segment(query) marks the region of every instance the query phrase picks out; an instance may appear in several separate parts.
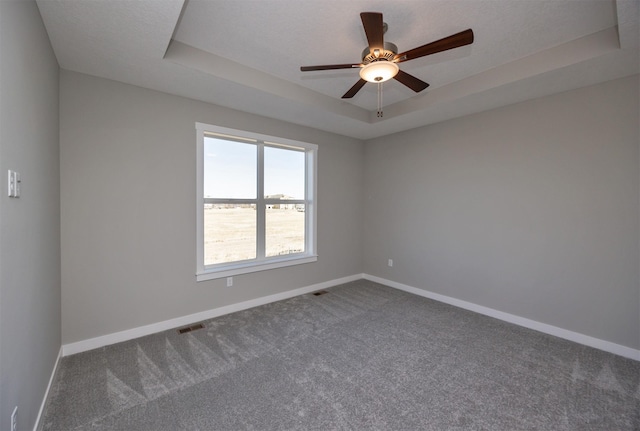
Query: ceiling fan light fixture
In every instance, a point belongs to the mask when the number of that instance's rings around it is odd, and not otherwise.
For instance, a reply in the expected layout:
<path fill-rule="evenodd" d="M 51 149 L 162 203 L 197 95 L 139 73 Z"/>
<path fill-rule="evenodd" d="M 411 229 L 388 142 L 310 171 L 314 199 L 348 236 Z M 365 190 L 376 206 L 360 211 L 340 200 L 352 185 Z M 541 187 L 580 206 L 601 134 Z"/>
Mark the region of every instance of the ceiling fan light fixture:
<path fill-rule="evenodd" d="M 473 31 L 469 29 L 398 54 L 398 50 L 395 44 L 383 41 L 388 25 L 383 21 L 382 12 L 362 12 L 360 15 L 367 39 L 368 45 L 363 51 L 361 56 L 362 60 L 360 64 L 349 63 L 312 66 L 303 66 L 299 69 L 303 72 L 312 71 L 360 68 L 360 79 L 343 95 L 341 99 L 350 99 L 367 83 L 381 83 L 394 78 L 405 86 L 418 93 L 429 87 L 429 84 L 404 71 L 400 70 L 397 64 L 406 61 L 423 57 L 474 43 L 474 36 Z M 381 94 L 382 86 L 378 84 L 379 98 L 379 116 L 381 116 Z"/>
<path fill-rule="evenodd" d="M 360 77 L 366 81 L 373 83 L 381 83 L 391 79 L 397 75 L 399 68 L 396 63 L 389 61 L 375 61 L 362 67 L 360 71 Z"/>

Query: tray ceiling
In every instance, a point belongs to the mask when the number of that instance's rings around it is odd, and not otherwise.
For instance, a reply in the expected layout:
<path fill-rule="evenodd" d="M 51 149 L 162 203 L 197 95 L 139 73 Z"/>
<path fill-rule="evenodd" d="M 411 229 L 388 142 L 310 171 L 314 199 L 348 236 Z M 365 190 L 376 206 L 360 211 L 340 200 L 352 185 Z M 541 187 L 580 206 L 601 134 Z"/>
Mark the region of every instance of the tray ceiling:
<path fill-rule="evenodd" d="M 362 139 L 376 137 L 492 108 L 634 74 L 640 72 L 638 24 L 639 4 L 636 0 L 524 0 L 374 1 L 266 0 L 260 1 L 188 0 L 38 0 L 38 5 L 61 68 L 111 79 Z M 377 88 L 369 83 L 351 100 L 339 99 L 358 79 L 358 69 L 300 73 L 301 65 L 357 63 L 367 42 L 358 13 L 365 11 L 382 12 L 389 28 L 384 37 L 404 51 L 469 28 L 475 32 L 474 44 L 400 64 L 403 70 L 429 83 L 430 87 L 418 95 L 394 80 L 383 84 L 384 118 L 376 117 Z"/>

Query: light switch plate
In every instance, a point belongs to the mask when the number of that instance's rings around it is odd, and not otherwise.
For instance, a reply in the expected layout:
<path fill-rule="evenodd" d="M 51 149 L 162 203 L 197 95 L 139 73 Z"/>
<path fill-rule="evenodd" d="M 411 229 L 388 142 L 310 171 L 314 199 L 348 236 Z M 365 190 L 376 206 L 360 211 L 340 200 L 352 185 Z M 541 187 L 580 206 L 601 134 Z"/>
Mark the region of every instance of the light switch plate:
<path fill-rule="evenodd" d="M 15 186 L 16 188 L 16 179 L 15 172 L 8 170 L 8 196 L 11 197 L 15 197 L 16 191 Z"/>
<path fill-rule="evenodd" d="M 20 188 L 21 178 L 19 173 L 8 169 L 8 197 L 19 198 L 20 196 Z"/>

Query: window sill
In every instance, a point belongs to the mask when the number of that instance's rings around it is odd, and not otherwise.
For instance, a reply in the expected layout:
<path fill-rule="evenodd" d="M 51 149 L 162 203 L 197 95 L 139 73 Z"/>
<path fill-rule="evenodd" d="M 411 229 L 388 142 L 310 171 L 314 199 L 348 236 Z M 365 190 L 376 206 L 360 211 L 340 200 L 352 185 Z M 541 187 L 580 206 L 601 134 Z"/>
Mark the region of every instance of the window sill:
<path fill-rule="evenodd" d="M 307 255 L 300 257 L 285 258 L 278 260 L 272 260 L 268 262 L 258 263 L 253 263 L 240 264 L 218 269 L 200 272 L 196 274 L 196 279 L 198 282 L 222 278 L 249 273 L 263 271 L 290 266 L 316 262 L 317 260 L 317 255 Z"/>

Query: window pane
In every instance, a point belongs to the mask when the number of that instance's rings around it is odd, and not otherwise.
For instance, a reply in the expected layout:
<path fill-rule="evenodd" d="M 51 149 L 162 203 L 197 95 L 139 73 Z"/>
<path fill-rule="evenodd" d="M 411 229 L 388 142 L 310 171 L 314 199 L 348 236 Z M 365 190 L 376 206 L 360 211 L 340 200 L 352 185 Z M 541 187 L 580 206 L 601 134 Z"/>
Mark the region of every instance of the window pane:
<path fill-rule="evenodd" d="M 242 143 L 204 136 L 204 198 L 256 199 L 257 195 L 257 146 L 253 144 Z"/>
<path fill-rule="evenodd" d="M 204 204 L 204 265 L 208 265 L 246 260 L 256 258 L 256 211 L 254 205 Z"/>
<path fill-rule="evenodd" d="M 305 206 L 301 204 L 278 204 L 274 205 L 267 205 L 266 214 L 266 248 L 265 252 L 267 257 L 301 253 L 305 251 Z"/>
<path fill-rule="evenodd" d="M 265 198 L 272 199 L 305 199 L 305 152 L 287 149 L 270 147 L 266 146 L 264 150 L 264 188 Z"/>

